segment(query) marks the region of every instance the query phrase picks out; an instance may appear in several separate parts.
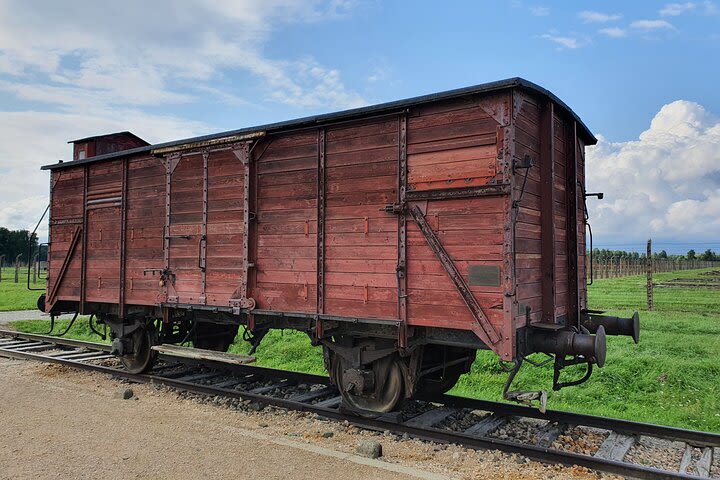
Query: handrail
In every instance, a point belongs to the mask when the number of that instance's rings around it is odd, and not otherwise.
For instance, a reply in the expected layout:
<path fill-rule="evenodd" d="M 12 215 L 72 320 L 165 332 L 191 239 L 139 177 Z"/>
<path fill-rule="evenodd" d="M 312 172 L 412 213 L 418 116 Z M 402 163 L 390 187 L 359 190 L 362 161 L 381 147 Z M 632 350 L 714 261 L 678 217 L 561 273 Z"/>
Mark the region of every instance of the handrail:
<path fill-rule="evenodd" d="M 48 204 L 41 217 L 37 223 L 34 229 L 28 238 L 28 258 L 27 285 L 27 289 L 31 291 L 44 291 L 46 288 L 30 288 L 30 264 L 32 260 L 33 243 L 32 241 L 40 224 L 49 210 L 51 204 Z M 41 250 L 38 247 L 38 256 Z M 49 254 L 49 247 L 48 249 L 48 256 Z"/>

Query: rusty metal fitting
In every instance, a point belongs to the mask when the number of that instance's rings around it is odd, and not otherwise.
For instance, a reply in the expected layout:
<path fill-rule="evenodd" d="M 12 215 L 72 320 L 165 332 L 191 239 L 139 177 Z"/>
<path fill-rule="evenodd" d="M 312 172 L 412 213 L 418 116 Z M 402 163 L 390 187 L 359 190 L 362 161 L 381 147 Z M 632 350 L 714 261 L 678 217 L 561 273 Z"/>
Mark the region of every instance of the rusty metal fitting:
<path fill-rule="evenodd" d="M 587 358 L 594 358 L 596 364 L 600 367 L 604 366 L 606 355 L 606 337 L 604 328 L 601 324 L 596 330 L 595 335 L 589 334 L 579 333 L 567 330 L 558 330 L 554 331 L 541 329 L 534 329 L 530 336 L 530 346 L 533 352 L 541 352 L 550 354 L 569 355 L 581 355 Z"/>
<path fill-rule="evenodd" d="M 632 337 L 636 345 L 639 341 L 640 329 L 639 315 L 636 310 L 631 318 L 626 318 L 591 314 L 581 315 L 581 325 L 586 328 L 589 332 L 593 333 L 597 332 L 598 328 L 602 326 L 607 335 L 620 335 Z"/>

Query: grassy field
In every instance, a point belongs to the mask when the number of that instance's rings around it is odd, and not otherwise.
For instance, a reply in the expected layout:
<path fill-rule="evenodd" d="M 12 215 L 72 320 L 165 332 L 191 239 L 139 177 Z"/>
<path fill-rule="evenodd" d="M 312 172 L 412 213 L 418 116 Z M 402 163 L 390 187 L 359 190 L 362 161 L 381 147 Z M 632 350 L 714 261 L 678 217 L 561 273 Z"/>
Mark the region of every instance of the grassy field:
<path fill-rule="evenodd" d="M 0 283 L 0 311 L 29 310 L 37 309 L 36 303 L 38 297 L 44 292 L 38 291 L 29 291 L 27 288 L 27 268 L 21 268 L 19 272 L 19 283 L 14 284 L 14 268 L 6 267 L 1 269 L 2 280 Z M 45 288 L 45 280 L 38 278 L 37 283 L 32 283 L 32 275 L 31 278 L 31 288 Z"/>
<path fill-rule="evenodd" d="M 627 337 L 609 337 L 606 366 L 597 370 L 586 384 L 549 393 L 549 408 L 607 416 L 695 429 L 720 432 L 720 290 L 704 288 L 655 288 L 655 312 L 645 312 L 645 278 L 640 276 L 597 280 L 589 289 L 589 301 L 592 308 L 608 310 L 609 314 L 628 316 L 636 309 L 641 312 L 641 341 L 637 346 Z M 324 373 L 321 351 L 311 347 L 307 336 L 296 332 L 276 332 L 267 336 L 256 353 L 258 365 L 314 373 Z M 502 388 L 507 376 L 500 368 L 495 355 L 489 352 L 480 352 L 471 372 L 463 376 L 451 393 L 466 396 L 491 400 L 501 400 Z M 547 389 L 551 387 L 552 365 L 539 368 L 526 364 L 516 378 L 514 388 L 527 390 Z M 676 278 L 701 278 L 702 270 L 655 274 L 655 282 L 661 284 Z M 87 322 L 79 319 L 69 335 L 84 339 L 96 339 L 87 326 Z M 47 322 L 15 322 L 15 328 L 25 331 L 47 331 Z M 239 339 L 230 347 L 232 352 L 247 353 L 250 347 Z M 60 322 L 56 332 L 67 323 Z"/>

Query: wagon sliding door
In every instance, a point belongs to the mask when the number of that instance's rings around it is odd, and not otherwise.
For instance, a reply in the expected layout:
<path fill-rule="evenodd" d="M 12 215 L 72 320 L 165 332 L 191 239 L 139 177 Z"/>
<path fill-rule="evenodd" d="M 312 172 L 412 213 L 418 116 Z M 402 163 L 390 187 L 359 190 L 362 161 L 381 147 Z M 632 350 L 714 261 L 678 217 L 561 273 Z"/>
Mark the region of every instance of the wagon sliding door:
<path fill-rule="evenodd" d="M 244 215 L 247 191 L 245 187 L 246 166 L 242 159 L 248 156 L 247 145 L 241 144 L 232 147 L 211 151 L 186 153 L 179 157 L 168 157 L 170 199 L 169 204 L 167 263 L 174 280 L 167 287 L 167 301 L 171 303 L 230 306 L 233 299 L 239 300 L 244 297 L 246 250 L 248 239 L 244 237 L 247 220 Z"/>
<path fill-rule="evenodd" d="M 324 300 L 325 312 L 337 315 L 389 319 L 399 319 L 397 267 L 398 263 L 398 218 L 383 211 L 386 206 L 397 201 L 398 189 L 399 120 L 397 115 L 363 122 L 328 128 L 326 133 L 325 156 L 326 189 L 325 194 L 325 271 Z"/>
<path fill-rule="evenodd" d="M 167 301 L 173 303 L 205 304 L 205 297 L 202 271 L 206 241 L 203 230 L 204 173 L 202 153 L 183 155 L 178 159 L 167 159 L 171 162 L 177 162 L 170 176 L 170 204 L 169 227 L 166 233 L 168 245 L 167 251 L 169 268 L 174 277 L 174 282 L 168 282 Z"/>
<path fill-rule="evenodd" d="M 317 208 L 319 139 L 317 131 L 312 130 L 261 141 L 255 149 L 253 160 L 256 173 L 256 243 L 254 250 L 255 267 L 253 271 L 254 280 L 251 284 L 251 294 L 260 309 L 302 312 L 315 312 L 317 304 Z"/>
<path fill-rule="evenodd" d="M 84 281 L 84 302 L 119 303 L 120 270 L 121 266 L 120 249 L 122 230 L 121 208 L 123 173 L 123 162 L 109 162 L 88 166 L 86 206 L 86 232 L 85 243 L 86 247 Z"/>

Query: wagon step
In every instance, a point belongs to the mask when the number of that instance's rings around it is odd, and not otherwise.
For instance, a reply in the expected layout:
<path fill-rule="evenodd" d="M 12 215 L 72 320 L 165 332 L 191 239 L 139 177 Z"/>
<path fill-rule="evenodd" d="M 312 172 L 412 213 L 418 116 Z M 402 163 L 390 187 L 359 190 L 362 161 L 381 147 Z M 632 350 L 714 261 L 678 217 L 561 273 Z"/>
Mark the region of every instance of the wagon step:
<path fill-rule="evenodd" d="M 255 362 L 256 358 L 252 356 L 228 353 L 196 348 L 182 347 L 176 345 L 166 344 L 161 344 L 150 347 L 155 351 L 166 356 L 173 357 L 186 358 L 195 360 L 210 361 L 238 365 L 242 365 Z"/>

